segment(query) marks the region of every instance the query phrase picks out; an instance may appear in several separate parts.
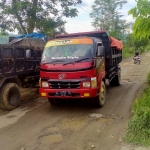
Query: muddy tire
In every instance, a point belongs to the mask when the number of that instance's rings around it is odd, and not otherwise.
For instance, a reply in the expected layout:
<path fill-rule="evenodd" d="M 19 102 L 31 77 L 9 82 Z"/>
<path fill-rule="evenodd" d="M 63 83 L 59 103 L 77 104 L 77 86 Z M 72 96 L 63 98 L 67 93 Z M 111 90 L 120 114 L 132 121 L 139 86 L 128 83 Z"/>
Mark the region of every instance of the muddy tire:
<path fill-rule="evenodd" d="M 2 96 L 2 92 L 0 90 L 0 106 L 3 110 L 7 110 L 6 109 L 4 106 L 3 101 L 1 97 Z"/>
<path fill-rule="evenodd" d="M 108 83 L 112 86 L 120 86 L 121 82 L 121 71 L 119 69 L 118 75 L 114 75 L 116 76 Z"/>
<path fill-rule="evenodd" d="M 58 103 L 58 101 L 56 99 L 52 98 L 48 98 L 49 103 L 52 105 L 57 105 Z"/>
<path fill-rule="evenodd" d="M 99 94 L 94 100 L 94 105 L 98 108 L 100 108 L 104 106 L 106 99 L 106 89 L 105 84 L 102 80 L 101 87 L 99 93 Z"/>
<path fill-rule="evenodd" d="M 2 87 L 2 89 L 0 95 L 0 101 L 1 107 L 8 110 L 12 110 L 16 108 L 16 106 L 17 108 L 20 102 L 20 92 L 18 87 L 17 84 L 13 83 L 9 83 L 5 85 Z"/>

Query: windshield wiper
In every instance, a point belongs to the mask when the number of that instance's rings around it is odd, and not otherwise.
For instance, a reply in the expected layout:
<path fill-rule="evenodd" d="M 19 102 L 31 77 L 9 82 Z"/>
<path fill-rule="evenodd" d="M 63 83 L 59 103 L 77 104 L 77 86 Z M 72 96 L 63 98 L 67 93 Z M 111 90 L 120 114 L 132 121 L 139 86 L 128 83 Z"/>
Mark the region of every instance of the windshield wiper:
<path fill-rule="evenodd" d="M 54 64 L 56 62 L 64 62 L 64 60 L 54 60 L 50 62 L 46 62 L 44 63 L 42 61 L 42 64 L 51 64 L 51 63 Z"/>
<path fill-rule="evenodd" d="M 88 58 L 84 58 L 76 61 L 70 62 L 66 62 L 68 63 L 63 64 L 63 66 L 69 64 L 73 64 L 87 59 L 91 59 L 87 57 Z"/>

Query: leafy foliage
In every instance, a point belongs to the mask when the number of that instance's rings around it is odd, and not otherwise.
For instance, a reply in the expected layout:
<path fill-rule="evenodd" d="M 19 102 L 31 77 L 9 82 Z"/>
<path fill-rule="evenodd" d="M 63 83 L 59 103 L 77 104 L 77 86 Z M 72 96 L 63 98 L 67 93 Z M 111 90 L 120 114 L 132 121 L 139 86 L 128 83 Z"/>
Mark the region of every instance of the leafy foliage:
<path fill-rule="evenodd" d="M 132 29 L 133 30 L 133 34 L 135 38 L 142 39 L 150 39 L 150 4 L 149 0 L 137 0 L 137 4 L 136 7 L 133 8 L 129 10 L 128 14 L 133 16 L 133 17 L 135 20 L 135 22 Z"/>
<path fill-rule="evenodd" d="M 90 17 L 93 18 L 93 22 L 92 23 L 93 27 L 97 30 L 105 30 L 109 31 L 110 35 L 120 39 L 122 39 L 124 34 L 121 33 L 124 33 L 126 29 L 126 28 L 130 25 L 126 23 L 126 21 L 121 19 L 122 15 L 117 11 L 122 8 L 122 7 L 126 2 L 126 0 L 95 0 L 93 5 L 92 8 L 93 11 L 90 13 Z"/>
<path fill-rule="evenodd" d="M 0 30 L 0 36 L 9 35 L 8 33 L 3 31 L 4 30 Z"/>
<path fill-rule="evenodd" d="M 137 144 L 148 146 L 150 146 L 150 94 L 149 96 L 150 90 L 150 72 L 147 77 L 148 88 L 147 86 L 145 90 L 144 90 L 142 94 L 135 102 L 133 106 L 133 111 L 132 109 L 133 115 L 133 117 L 129 120 L 127 134 L 126 132 L 125 139 L 125 140 L 132 143 Z"/>
<path fill-rule="evenodd" d="M 134 37 L 133 34 L 127 34 L 123 43 L 124 47 L 123 52 L 123 57 L 126 57 L 133 56 L 135 52 L 138 48 L 140 49 L 140 53 L 146 52 L 144 51 L 146 50 L 150 50 L 149 45 L 149 40 L 143 39 L 141 40 Z"/>
<path fill-rule="evenodd" d="M 50 35 L 54 35 L 54 33 L 64 32 L 65 30 L 64 26 L 66 22 L 62 19 L 63 16 L 68 17 L 73 17 L 77 16 L 78 12 L 77 9 L 73 8 L 73 6 L 74 6 L 81 3 L 83 1 L 79 0 L 73 0 L 75 1 L 69 0 L 19 0 L 1 0 L 0 3 L 0 28 L 4 31 L 13 31 L 17 30 L 20 34 L 32 33 L 34 30 L 46 33 Z"/>

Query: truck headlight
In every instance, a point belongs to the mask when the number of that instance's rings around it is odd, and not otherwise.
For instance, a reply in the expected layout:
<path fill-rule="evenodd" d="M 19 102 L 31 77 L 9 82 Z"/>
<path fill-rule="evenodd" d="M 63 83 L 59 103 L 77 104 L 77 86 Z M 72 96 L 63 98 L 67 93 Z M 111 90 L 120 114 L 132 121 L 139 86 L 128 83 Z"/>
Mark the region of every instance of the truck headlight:
<path fill-rule="evenodd" d="M 42 83 L 42 87 L 49 87 L 49 85 L 47 81 L 43 81 Z"/>
<path fill-rule="evenodd" d="M 83 82 L 83 87 L 89 88 L 90 86 L 90 82 Z"/>
<path fill-rule="evenodd" d="M 97 78 L 96 77 L 92 77 L 91 80 L 91 86 L 92 88 L 96 88 L 97 86 Z"/>

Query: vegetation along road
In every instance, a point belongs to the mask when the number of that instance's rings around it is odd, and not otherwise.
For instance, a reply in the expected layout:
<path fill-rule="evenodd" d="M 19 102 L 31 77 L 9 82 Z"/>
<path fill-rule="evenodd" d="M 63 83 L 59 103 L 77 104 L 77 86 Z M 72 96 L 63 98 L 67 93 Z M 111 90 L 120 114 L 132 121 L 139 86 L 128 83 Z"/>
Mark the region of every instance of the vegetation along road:
<path fill-rule="evenodd" d="M 147 75 L 150 70 L 150 53 L 146 53 L 141 56 L 141 65 L 133 64 L 131 58 L 127 58 L 123 60 L 121 64 L 122 72 L 122 81 L 121 86 L 117 87 L 111 87 L 107 84 L 107 96 L 106 94 L 107 101 L 104 107 L 100 109 L 93 108 L 90 101 L 66 101 L 65 103 L 55 106 L 51 106 L 46 99 L 40 98 L 37 92 L 37 89 L 30 89 L 28 88 L 22 91 L 22 99 L 20 107 L 10 112 L 6 111 L 0 110 L 0 149 L 3 150 L 92 150 L 90 149 L 99 150 L 147 150 L 143 147 L 137 147 L 123 142 L 122 137 L 126 130 L 127 126 L 127 122 L 131 115 L 131 107 L 133 102 L 135 98 L 140 92 L 144 87 L 146 80 Z"/>

